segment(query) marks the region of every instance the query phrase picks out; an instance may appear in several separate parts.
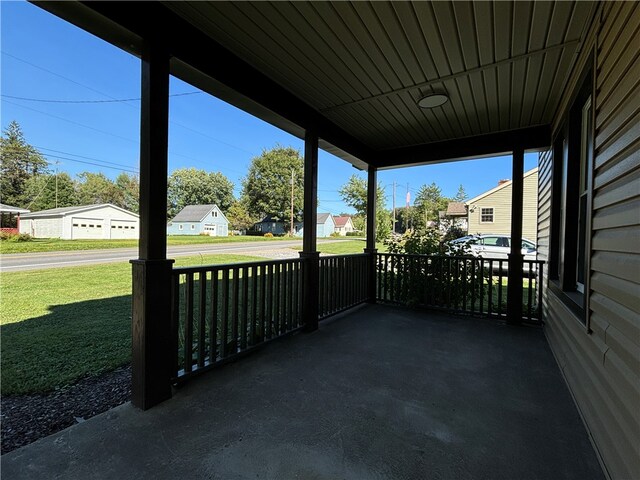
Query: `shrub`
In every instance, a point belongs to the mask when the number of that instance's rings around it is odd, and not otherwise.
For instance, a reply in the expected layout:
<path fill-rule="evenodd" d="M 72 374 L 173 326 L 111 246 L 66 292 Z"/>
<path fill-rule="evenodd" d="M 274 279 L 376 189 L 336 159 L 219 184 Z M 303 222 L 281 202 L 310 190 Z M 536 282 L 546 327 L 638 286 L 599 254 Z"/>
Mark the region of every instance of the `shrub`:
<path fill-rule="evenodd" d="M 23 233 L 19 234 L 15 234 L 7 232 L 0 232 L 0 240 L 4 241 L 13 242 L 27 242 L 32 240 L 33 238 L 31 235 Z"/>
<path fill-rule="evenodd" d="M 330 234 L 330 237 L 339 237 L 341 236 L 339 232 L 334 232 Z"/>
<path fill-rule="evenodd" d="M 263 235 L 266 238 L 272 238 L 275 236 L 270 232 L 268 232 Z"/>
<path fill-rule="evenodd" d="M 363 233 L 358 231 L 355 231 L 351 232 L 346 232 L 346 236 L 351 237 L 359 237 L 363 235 Z"/>

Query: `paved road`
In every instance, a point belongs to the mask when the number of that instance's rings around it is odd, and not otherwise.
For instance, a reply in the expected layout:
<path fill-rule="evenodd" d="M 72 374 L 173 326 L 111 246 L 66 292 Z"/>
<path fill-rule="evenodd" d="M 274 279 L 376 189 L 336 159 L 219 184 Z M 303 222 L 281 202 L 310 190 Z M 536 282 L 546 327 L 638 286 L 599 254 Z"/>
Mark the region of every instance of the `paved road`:
<path fill-rule="evenodd" d="M 83 265 L 127 261 L 138 256 L 138 248 L 117 248 L 115 249 L 91 250 L 0 255 L 0 272 L 7 272 L 42 269 Z M 202 254 L 230 253 L 239 254 L 257 255 L 262 251 L 302 246 L 302 240 L 291 240 L 293 241 L 232 243 L 168 246 L 168 258 Z M 326 240 L 321 242 L 331 242 L 337 240 Z"/>

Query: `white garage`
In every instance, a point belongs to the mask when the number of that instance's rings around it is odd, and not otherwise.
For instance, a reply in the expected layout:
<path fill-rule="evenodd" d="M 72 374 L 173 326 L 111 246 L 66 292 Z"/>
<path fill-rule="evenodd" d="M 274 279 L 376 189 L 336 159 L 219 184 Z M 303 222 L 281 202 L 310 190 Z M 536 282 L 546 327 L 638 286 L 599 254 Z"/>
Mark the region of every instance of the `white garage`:
<path fill-rule="evenodd" d="M 57 208 L 21 215 L 20 232 L 29 234 L 36 238 L 87 239 L 137 239 L 139 235 L 139 215 L 111 204 L 91 205 Z"/>

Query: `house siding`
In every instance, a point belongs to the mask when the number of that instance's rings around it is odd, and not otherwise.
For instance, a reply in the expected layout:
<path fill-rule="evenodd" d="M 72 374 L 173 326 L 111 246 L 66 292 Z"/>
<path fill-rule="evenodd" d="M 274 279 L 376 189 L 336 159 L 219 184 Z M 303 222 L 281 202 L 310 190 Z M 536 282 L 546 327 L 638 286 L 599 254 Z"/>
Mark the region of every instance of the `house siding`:
<path fill-rule="evenodd" d="M 468 230 L 469 234 L 484 233 L 490 233 L 510 235 L 511 229 L 511 215 L 512 185 L 510 184 L 469 205 L 468 224 Z M 538 193 L 538 171 L 531 173 L 524 178 L 523 200 L 523 223 L 522 236 L 532 241 L 537 242 L 537 215 Z M 482 208 L 494 208 L 494 223 L 481 223 L 481 214 Z"/>
<path fill-rule="evenodd" d="M 545 289 L 544 300 L 546 335 L 582 414 L 607 473 L 614 479 L 638 478 L 640 467 L 640 296 L 640 185 L 640 58 L 637 42 L 640 31 L 640 5 L 636 3 L 611 2 L 601 5 L 569 84 L 574 90 L 579 83 L 576 77 L 586 62 L 593 61 L 593 50 L 595 46 L 595 128 L 592 203 L 587 329 L 552 290 Z M 538 247 L 539 258 L 547 259 L 549 254 L 552 170 L 552 156 L 550 151 L 540 155 Z M 559 125 L 564 112 L 559 112 L 554 125 Z"/>
<path fill-rule="evenodd" d="M 207 227 L 211 227 L 215 225 L 215 235 L 211 236 L 228 236 L 228 220 L 219 208 L 215 207 L 200 221 L 185 222 L 177 221 L 171 221 L 167 227 L 167 235 L 198 235 L 202 233 L 208 233 L 212 231 L 207 229 Z"/>

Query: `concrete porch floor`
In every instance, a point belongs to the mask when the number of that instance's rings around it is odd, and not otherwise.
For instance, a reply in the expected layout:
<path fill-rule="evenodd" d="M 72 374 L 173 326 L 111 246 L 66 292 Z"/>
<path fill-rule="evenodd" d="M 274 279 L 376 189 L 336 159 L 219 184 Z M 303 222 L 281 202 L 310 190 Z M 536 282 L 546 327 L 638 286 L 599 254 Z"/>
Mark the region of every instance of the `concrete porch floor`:
<path fill-rule="evenodd" d="M 171 400 L 144 413 L 127 404 L 2 457 L 2 479 L 280 479 L 604 479 L 590 441 L 540 328 L 510 327 L 494 321 L 473 319 L 381 306 L 366 306 L 356 311 L 322 324 L 318 332 L 297 335 L 272 344 L 253 355 L 197 378 L 179 390 Z"/>

